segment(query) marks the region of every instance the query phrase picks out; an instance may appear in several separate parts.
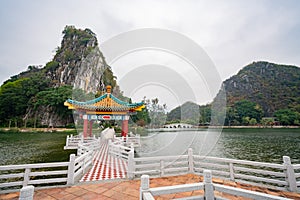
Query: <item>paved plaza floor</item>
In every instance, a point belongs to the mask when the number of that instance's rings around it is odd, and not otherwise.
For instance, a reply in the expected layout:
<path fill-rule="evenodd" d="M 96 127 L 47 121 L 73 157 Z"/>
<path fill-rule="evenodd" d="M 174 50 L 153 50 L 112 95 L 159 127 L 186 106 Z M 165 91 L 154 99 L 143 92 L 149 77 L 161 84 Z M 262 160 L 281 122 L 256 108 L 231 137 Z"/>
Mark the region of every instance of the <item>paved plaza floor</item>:
<path fill-rule="evenodd" d="M 109 199 L 118 200 L 134 200 L 139 199 L 140 180 L 120 180 L 118 181 L 111 181 L 103 183 L 99 182 L 89 182 L 81 183 L 77 185 L 68 187 L 61 187 L 45 189 L 36 189 L 34 195 L 34 200 L 98 200 L 96 199 L 103 200 Z M 188 174 L 186 175 L 157 178 L 150 178 L 150 188 L 155 187 L 175 185 L 193 183 L 201 182 L 204 180 L 200 176 L 192 174 Z M 222 180 L 218 179 L 213 179 L 213 183 L 223 184 L 227 185 L 265 193 L 273 195 L 281 196 L 293 199 L 300 199 L 300 194 L 296 193 L 286 192 L 282 191 L 278 191 L 257 187 Z M 167 195 L 162 195 L 154 198 L 160 200 L 164 200 L 169 199 L 186 197 L 195 196 L 203 194 L 203 191 L 195 191 L 191 192 L 187 192 Z M 0 194 L 0 200 L 17 200 L 19 197 L 19 192 L 4 194 Z M 220 196 L 230 199 L 247 199 L 245 198 L 231 196 L 227 194 L 219 193 L 214 194 Z"/>

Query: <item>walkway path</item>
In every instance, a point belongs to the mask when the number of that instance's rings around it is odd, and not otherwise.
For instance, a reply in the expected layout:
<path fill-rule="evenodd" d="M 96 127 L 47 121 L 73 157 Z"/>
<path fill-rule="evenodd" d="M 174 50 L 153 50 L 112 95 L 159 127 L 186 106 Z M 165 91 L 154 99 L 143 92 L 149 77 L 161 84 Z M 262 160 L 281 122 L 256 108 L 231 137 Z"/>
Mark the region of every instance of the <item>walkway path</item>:
<path fill-rule="evenodd" d="M 80 182 L 95 181 L 114 179 L 121 179 L 126 178 L 127 168 L 127 163 L 125 160 L 109 155 L 108 150 L 108 144 L 104 142 L 101 146 L 100 150 L 96 153 L 94 160 L 94 164 L 90 170 L 84 175 L 80 181 Z"/>
<path fill-rule="evenodd" d="M 127 200 L 139 200 L 139 194 L 140 180 L 132 180 L 130 181 L 118 181 L 102 183 L 82 183 L 79 185 L 68 187 L 64 187 L 48 189 L 44 189 L 36 190 L 34 194 L 34 200 L 93 200 L 97 199 L 101 200 L 105 200 L 109 199 L 118 200 L 122 199 Z M 156 187 L 201 182 L 203 181 L 203 177 L 197 175 L 191 174 L 186 175 L 169 177 L 157 178 L 150 178 L 150 187 Z M 246 189 L 255 191 L 262 192 L 274 195 L 281 196 L 293 199 L 300 199 L 300 194 L 288 192 L 270 190 L 253 186 L 225 181 L 218 179 L 213 178 L 213 182 Z M 187 192 L 167 195 L 162 195 L 155 198 L 157 200 L 165 200 L 175 198 L 180 198 L 194 196 L 203 194 L 203 191 L 195 191 L 191 192 Z M 0 194 L 0 200 L 17 200 L 19 196 L 18 192 L 14 193 L 6 194 Z M 218 192 L 216 195 L 224 197 L 233 200 L 242 199 L 246 198 L 237 197 L 222 193 Z"/>

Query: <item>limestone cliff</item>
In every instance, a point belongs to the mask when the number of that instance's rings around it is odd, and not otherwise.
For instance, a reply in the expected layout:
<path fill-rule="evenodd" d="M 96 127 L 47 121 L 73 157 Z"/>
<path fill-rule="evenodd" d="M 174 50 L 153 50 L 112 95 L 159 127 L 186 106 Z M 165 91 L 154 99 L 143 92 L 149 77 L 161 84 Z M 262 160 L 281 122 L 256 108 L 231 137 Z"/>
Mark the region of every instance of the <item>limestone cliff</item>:
<path fill-rule="evenodd" d="M 72 112 L 67 109 L 63 104 L 66 99 L 73 98 L 74 93 L 79 92 L 79 98 L 87 95 L 89 99 L 76 99 L 79 100 L 89 100 L 104 91 L 107 84 L 113 86 L 113 94 L 118 97 L 123 96 L 116 82 L 116 78 L 111 69 L 107 64 L 103 55 L 98 46 L 98 42 L 95 34 L 89 29 L 78 29 L 73 26 L 66 26 L 62 33 L 63 35 L 61 46 L 56 49 L 56 53 L 52 60 L 44 66 L 28 66 L 27 70 L 10 78 L 0 88 L 0 126 L 8 126 L 13 123 L 20 127 L 25 126 L 63 126 L 73 123 Z"/>
<path fill-rule="evenodd" d="M 98 46 L 98 42 L 95 34 L 91 30 L 87 29 L 83 30 L 77 29 L 73 26 L 66 26 L 63 32 L 63 39 L 60 47 L 57 48 L 56 54 L 51 62 L 47 63 L 45 67 L 42 70 L 49 82 L 49 88 L 59 88 L 65 86 L 71 86 L 72 89 L 80 89 L 86 93 L 91 93 L 95 94 L 98 92 L 104 91 L 106 85 L 112 85 L 114 88 L 114 93 L 120 93 L 120 92 L 110 67 L 106 63 L 103 55 Z M 37 121 L 43 126 L 63 126 L 72 122 L 71 112 L 62 107 L 68 115 L 63 114 L 56 108 L 60 105 L 49 105 L 50 101 L 48 104 L 40 104 L 34 108 L 29 106 L 25 115 L 25 118 L 37 118 Z M 72 93 L 64 98 L 72 98 Z M 40 96 L 37 101 L 44 97 Z M 60 103 L 63 104 L 63 98 Z"/>

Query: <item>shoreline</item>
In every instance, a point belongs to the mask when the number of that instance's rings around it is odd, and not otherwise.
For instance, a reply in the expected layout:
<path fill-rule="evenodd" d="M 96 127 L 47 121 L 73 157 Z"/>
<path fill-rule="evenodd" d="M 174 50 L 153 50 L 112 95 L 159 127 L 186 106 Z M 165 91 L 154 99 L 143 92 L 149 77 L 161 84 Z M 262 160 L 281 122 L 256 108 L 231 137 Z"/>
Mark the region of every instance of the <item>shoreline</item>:
<path fill-rule="evenodd" d="M 295 129 L 300 128 L 300 126 L 222 126 L 224 127 L 220 126 L 212 126 L 209 128 L 229 128 L 236 129 L 234 128 L 248 129 L 246 128 L 253 129 L 264 129 L 268 128 L 271 129 L 276 128 L 274 129 L 278 128 L 277 129 L 283 128 L 281 129 Z"/>
<path fill-rule="evenodd" d="M 188 130 L 207 129 L 255 129 L 300 129 L 300 126 L 196 126 L 198 127 L 182 129 L 182 128 L 177 129 L 173 128 L 174 129 L 168 128 L 148 129 L 147 130 L 151 132 L 152 131 L 180 131 L 184 130 L 188 131 Z M 14 128 L 2 127 L 0 130 L 2 132 L 46 132 L 72 132 L 76 131 L 76 128 Z"/>
<path fill-rule="evenodd" d="M 195 131 L 199 129 L 300 129 L 300 126 L 196 126 L 192 128 L 164 128 L 146 129 L 146 130 L 150 132 L 159 131 L 159 132 L 180 131 Z"/>
<path fill-rule="evenodd" d="M 5 127 L 7 128 L 0 128 L 0 131 L 5 132 L 12 132 L 10 131 L 17 132 L 46 132 L 44 133 L 49 132 L 73 132 L 77 130 L 74 128 L 9 128 Z"/>

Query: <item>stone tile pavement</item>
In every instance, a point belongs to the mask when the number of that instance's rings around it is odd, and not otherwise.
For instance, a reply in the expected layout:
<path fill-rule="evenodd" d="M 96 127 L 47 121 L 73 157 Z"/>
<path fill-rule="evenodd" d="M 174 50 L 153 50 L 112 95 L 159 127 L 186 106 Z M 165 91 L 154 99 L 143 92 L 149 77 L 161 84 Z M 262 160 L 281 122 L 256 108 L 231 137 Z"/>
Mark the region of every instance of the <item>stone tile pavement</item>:
<path fill-rule="evenodd" d="M 61 187 L 45 189 L 36 189 L 34 195 L 34 200 L 92 200 L 96 199 L 103 200 L 109 199 L 116 200 L 134 200 L 139 199 L 139 194 L 140 180 L 118 180 L 120 181 L 108 182 L 91 182 L 81 183 L 77 185 L 68 187 Z M 155 178 L 150 178 L 150 187 L 156 187 L 192 183 L 201 182 L 204 180 L 200 176 L 192 174 L 176 176 L 169 177 Z M 213 179 L 213 182 L 220 184 L 223 184 L 255 191 L 262 192 L 274 195 L 286 197 L 294 199 L 300 199 L 300 194 L 288 192 L 271 190 L 263 188 L 250 186 L 248 185 L 225 181 L 218 179 Z M 179 198 L 192 196 L 199 195 L 203 193 L 203 191 L 192 191 L 194 192 L 189 192 L 173 194 L 169 195 L 162 195 L 154 198 L 158 200 L 163 200 L 175 198 Z M 17 191 L 16 193 L 0 194 L 0 200 L 16 200 L 19 198 L 19 194 Z M 216 195 L 235 200 L 236 199 L 244 199 L 246 198 L 237 197 L 226 194 L 216 193 Z"/>

